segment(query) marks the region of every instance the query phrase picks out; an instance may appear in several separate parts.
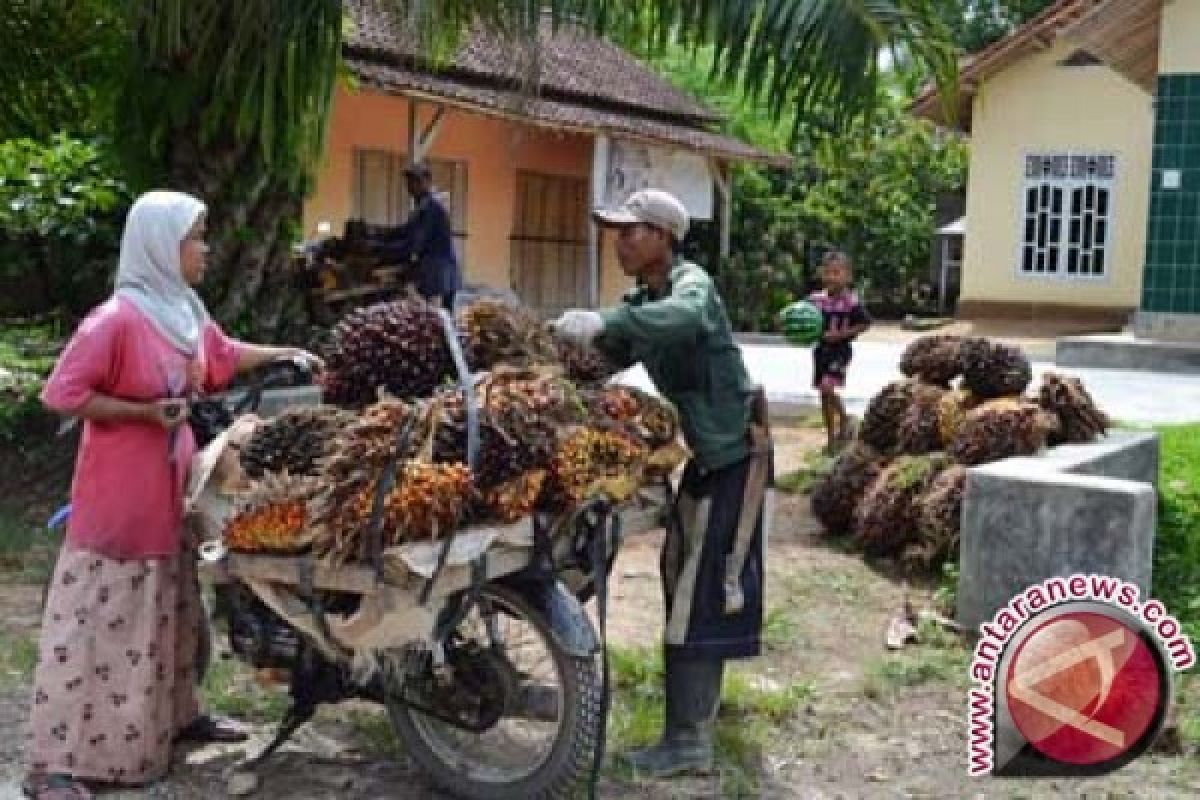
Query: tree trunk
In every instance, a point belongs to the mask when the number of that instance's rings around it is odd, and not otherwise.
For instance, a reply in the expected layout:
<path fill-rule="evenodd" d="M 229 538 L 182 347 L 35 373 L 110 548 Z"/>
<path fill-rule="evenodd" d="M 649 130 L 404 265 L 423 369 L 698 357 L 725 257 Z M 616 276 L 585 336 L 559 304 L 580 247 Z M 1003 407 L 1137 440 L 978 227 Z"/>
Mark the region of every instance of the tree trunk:
<path fill-rule="evenodd" d="M 201 291 L 211 313 L 225 329 L 254 341 L 308 344 L 314 333 L 303 291 L 294 281 L 291 267 L 293 232 L 299 229 L 303 195 L 291 182 L 275 175 L 256 146 L 225 141 L 201 145 L 194 131 L 178 130 L 169 147 L 168 179 L 171 187 L 194 194 L 208 205 L 207 238 L 210 247 L 208 272 Z"/>

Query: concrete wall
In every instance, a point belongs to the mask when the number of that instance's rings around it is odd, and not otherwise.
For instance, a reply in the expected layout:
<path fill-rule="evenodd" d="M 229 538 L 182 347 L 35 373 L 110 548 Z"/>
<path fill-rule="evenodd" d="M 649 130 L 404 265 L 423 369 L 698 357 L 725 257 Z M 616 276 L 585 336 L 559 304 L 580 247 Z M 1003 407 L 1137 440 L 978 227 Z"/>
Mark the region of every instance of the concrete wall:
<path fill-rule="evenodd" d="M 1200 4 L 1192 0 L 1166 0 L 1163 5 L 1160 33 L 1159 74 L 1200 73 L 1200 21 Z"/>
<path fill-rule="evenodd" d="M 1151 97 L 1113 71 L 1102 66 L 1066 68 L 1057 65 L 1075 49 L 1061 42 L 1046 51 L 1029 57 L 989 79 L 980 88 L 974 101 L 967 207 L 968 229 L 965 248 L 961 302 L 966 307 L 994 304 L 1044 304 L 1064 307 L 1133 309 L 1138 306 L 1145 249 L 1153 126 Z M 1106 278 L 1086 281 L 1022 276 L 1018 265 L 1021 198 L 1025 154 L 1044 151 L 1111 152 L 1117 156 L 1113 241 Z"/>
<path fill-rule="evenodd" d="M 448 109 L 429 157 L 466 162 L 467 190 L 464 280 L 500 288 L 511 288 L 509 238 L 513 230 L 517 173 L 523 171 L 583 178 L 590 177 L 592 166 L 592 137 L 581 134 L 545 130 L 516 124 L 500 119 Z M 343 86 L 337 90 L 324 162 L 319 169 L 315 190 L 306 202 L 304 212 L 304 235 L 314 236 L 318 222 L 329 222 L 337 234 L 353 211 L 354 153 L 356 149 L 382 150 L 404 155 L 409 141 L 407 99 L 371 91 L 353 91 Z M 600 281 L 602 302 L 614 301 L 630 285 L 617 266 L 611 243 L 605 243 Z M 420 126 L 423 130 L 435 112 L 429 104 L 421 104 Z"/>
<path fill-rule="evenodd" d="M 969 470 L 964 500 L 960 546 L 960 575 L 957 605 L 958 621 L 973 631 L 1013 597 L 1031 585 L 1055 576 L 1067 577 L 1076 573 L 1097 573 L 1138 584 L 1145 596 L 1150 593 L 1157 506 L 1158 442 L 1157 434 L 1117 432 L 1099 444 L 1056 448 L 1041 457 L 1010 459 Z"/>

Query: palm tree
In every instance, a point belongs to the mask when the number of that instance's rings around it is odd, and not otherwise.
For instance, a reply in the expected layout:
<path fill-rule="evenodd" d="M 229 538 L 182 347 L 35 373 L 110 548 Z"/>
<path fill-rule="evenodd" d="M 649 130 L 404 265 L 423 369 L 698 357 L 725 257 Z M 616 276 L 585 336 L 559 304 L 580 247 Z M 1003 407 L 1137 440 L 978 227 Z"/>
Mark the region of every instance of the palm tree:
<path fill-rule="evenodd" d="M 127 25 L 132 38 L 122 100 L 117 113 L 127 150 L 174 186 L 194 191 L 210 202 L 215 311 L 226 322 L 254 320 L 269 331 L 285 315 L 288 293 L 271 289 L 286 260 L 303 196 L 322 148 L 339 66 L 344 17 L 341 0 L 126 0 Z M 930 0 L 419 0 L 373 0 L 391 6 L 436 56 L 450 54 L 459 37 L 476 21 L 493 26 L 513 37 L 515 52 L 531 52 L 544 13 L 644 50 L 673 42 L 715 48 L 713 77 L 767 100 L 773 114 L 794 110 L 798 120 L 819 108 L 833 124 L 845 122 L 876 98 L 880 51 L 897 47 L 949 88 L 953 85 L 954 53 Z"/>

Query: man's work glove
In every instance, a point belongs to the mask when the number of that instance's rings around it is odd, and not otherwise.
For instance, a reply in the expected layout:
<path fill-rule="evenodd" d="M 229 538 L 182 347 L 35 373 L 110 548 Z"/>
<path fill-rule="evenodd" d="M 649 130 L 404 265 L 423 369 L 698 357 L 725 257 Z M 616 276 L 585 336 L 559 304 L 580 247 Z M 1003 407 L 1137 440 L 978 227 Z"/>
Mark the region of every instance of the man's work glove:
<path fill-rule="evenodd" d="M 603 318 L 597 312 L 585 310 L 570 310 L 563 313 L 558 319 L 550 324 L 556 334 L 565 339 L 582 344 L 588 344 L 603 332 L 605 326 Z"/>

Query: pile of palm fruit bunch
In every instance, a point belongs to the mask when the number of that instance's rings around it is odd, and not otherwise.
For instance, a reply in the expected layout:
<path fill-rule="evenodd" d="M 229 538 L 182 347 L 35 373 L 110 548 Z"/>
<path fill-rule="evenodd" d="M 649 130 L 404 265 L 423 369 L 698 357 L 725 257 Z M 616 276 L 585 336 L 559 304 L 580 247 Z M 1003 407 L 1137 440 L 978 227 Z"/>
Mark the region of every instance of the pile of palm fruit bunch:
<path fill-rule="evenodd" d="M 904 377 L 887 385 L 868 403 L 855 441 L 843 451 L 814 485 L 810 499 L 814 515 L 828 533 L 848 535 L 855 544 L 869 554 L 898 559 L 915 570 L 933 569 L 956 554 L 968 468 L 1016 456 L 1034 456 L 1048 446 L 1091 442 L 1104 435 L 1110 423 L 1078 379 L 1047 373 L 1036 390 L 1030 392 L 1033 375 L 1029 359 L 1018 347 L 982 338 L 936 334 L 917 339 L 903 352 L 899 366 Z"/>
<path fill-rule="evenodd" d="M 419 298 L 409 297 L 353 311 L 335 325 L 326 355 L 325 406 L 293 410 L 261 423 L 240 453 L 240 464 L 249 484 L 244 511 L 227 530 L 226 543 L 243 551 L 274 553 L 305 549 L 335 566 L 361 560 L 373 550 L 368 534 L 378 524 L 383 548 L 440 539 L 465 526 L 515 523 L 539 513 L 554 517 L 569 513 L 600 492 L 619 504 L 674 469 L 686 458 L 675 409 L 657 396 L 634 388 L 604 384 L 613 371 L 596 351 L 562 343 L 535 316 L 512 304 L 483 299 L 460 310 L 449 332 L 440 313 Z M 465 385 L 455 371 L 455 348 L 460 349 L 472 375 Z M 468 453 L 471 413 L 477 424 L 476 451 Z"/>

